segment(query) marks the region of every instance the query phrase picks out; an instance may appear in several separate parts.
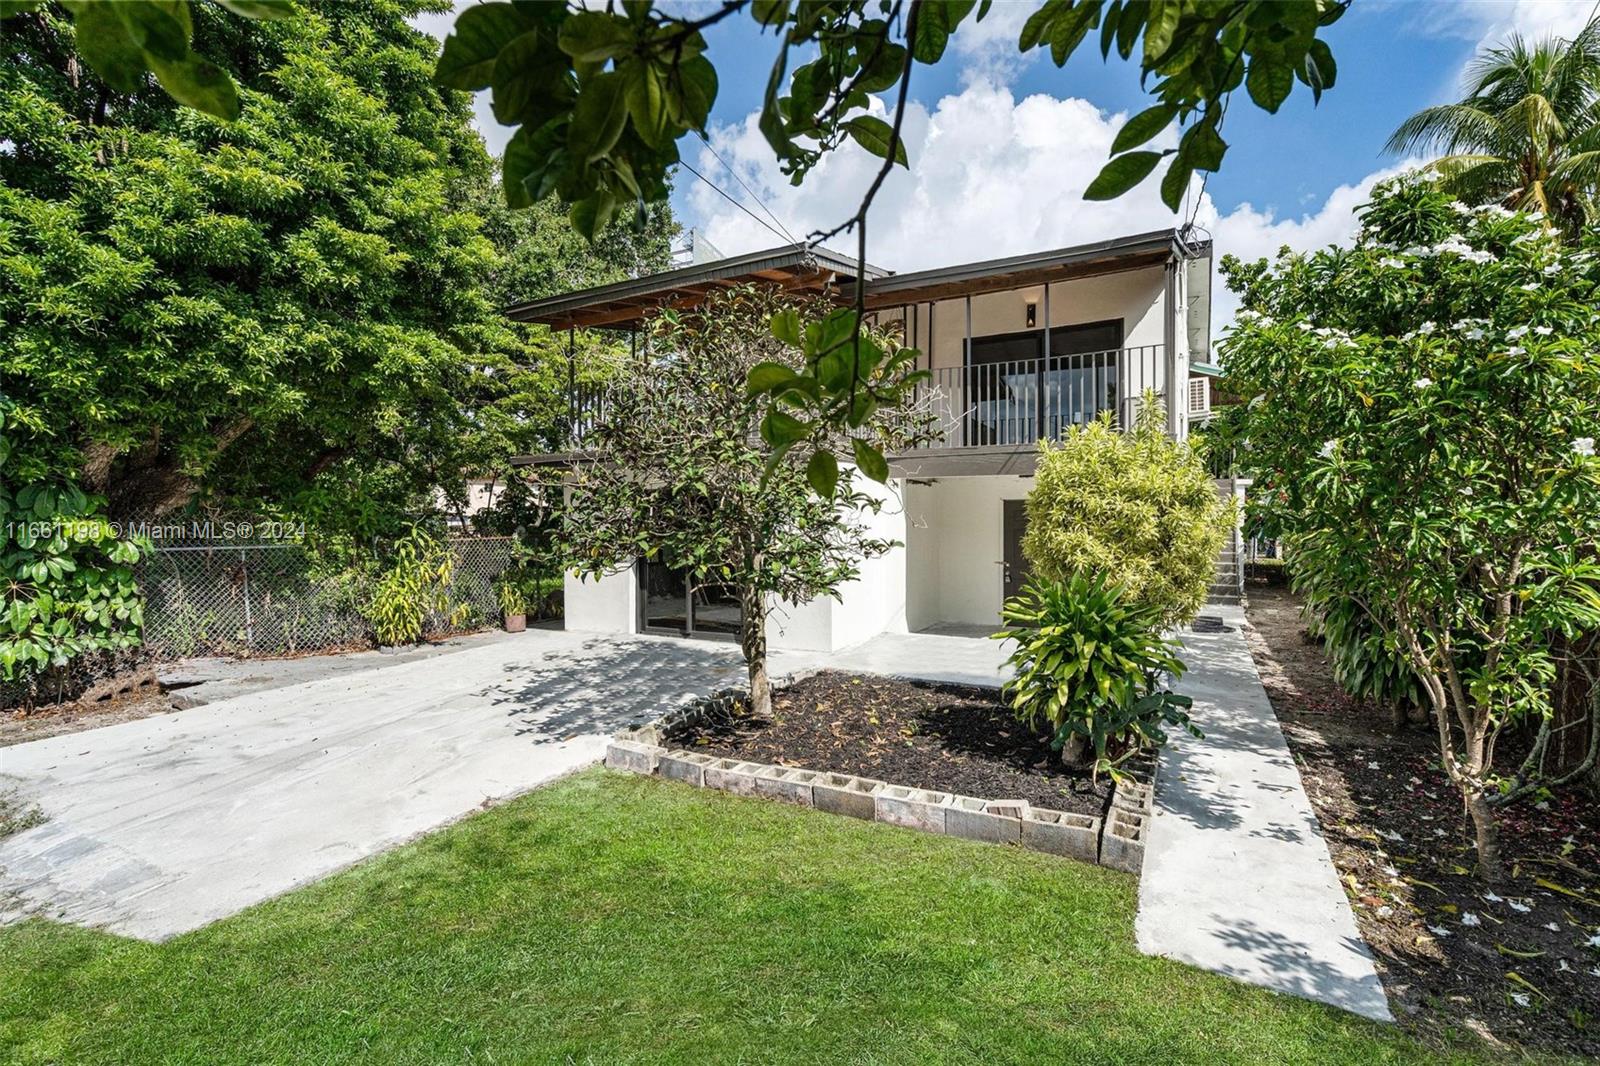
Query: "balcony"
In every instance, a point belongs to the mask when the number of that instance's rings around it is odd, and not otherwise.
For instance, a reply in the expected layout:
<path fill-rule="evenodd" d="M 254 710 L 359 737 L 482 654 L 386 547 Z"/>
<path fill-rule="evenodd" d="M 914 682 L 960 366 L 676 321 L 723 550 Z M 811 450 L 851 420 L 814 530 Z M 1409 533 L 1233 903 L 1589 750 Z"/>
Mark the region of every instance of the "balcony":
<path fill-rule="evenodd" d="M 1167 395 L 1163 345 L 1152 345 L 932 370 L 933 379 L 919 388 L 919 397 L 935 418 L 935 434 L 918 451 L 1030 447 L 1042 438 L 1058 439 L 1072 426 L 1083 425 L 1110 410 L 1118 426 L 1131 427 L 1143 389 L 1153 388 L 1159 397 Z M 569 388 L 566 447 L 572 452 L 582 451 L 585 437 L 607 414 L 608 394 L 605 383 L 576 383 Z"/>

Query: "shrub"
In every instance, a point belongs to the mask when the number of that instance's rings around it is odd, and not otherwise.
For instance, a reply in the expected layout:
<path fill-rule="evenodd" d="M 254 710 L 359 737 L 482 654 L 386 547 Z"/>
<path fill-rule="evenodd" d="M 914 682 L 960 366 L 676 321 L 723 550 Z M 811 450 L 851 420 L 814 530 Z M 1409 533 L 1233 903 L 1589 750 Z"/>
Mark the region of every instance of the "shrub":
<path fill-rule="evenodd" d="M 413 528 L 409 535 L 398 543 L 394 564 L 379 577 L 372 599 L 367 603 L 366 614 L 374 629 L 381 645 L 396 645 L 415 642 L 421 637 L 426 620 L 432 614 L 450 614 L 453 626 L 463 618 L 468 608 L 463 604 L 452 609 L 450 593 L 453 570 L 453 560 L 447 545 L 423 529 Z"/>
<path fill-rule="evenodd" d="M 1102 573 L 1134 603 L 1155 608 L 1160 625 L 1173 626 L 1192 620 L 1204 603 L 1217 560 L 1234 517 L 1233 503 L 1221 499 L 1205 466 L 1186 444 L 1166 438 L 1160 406 L 1148 393 L 1136 429 L 1120 433 L 1108 416 L 1072 430 L 1057 446 L 1041 441 L 1035 487 L 1027 499 L 1028 528 L 1022 547 L 1034 576 L 1060 583 L 1081 570 Z"/>
<path fill-rule="evenodd" d="M 1033 580 L 1003 607 L 1003 619 L 1012 626 L 993 637 L 1018 643 L 1007 664 L 1014 672 L 1004 687 L 1004 696 L 1020 718 L 1032 728 L 1049 727 L 1053 746 L 1066 761 L 1079 762 L 1092 750 L 1095 771 L 1112 770 L 1142 745 L 1166 743 L 1165 726 L 1178 726 L 1199 737 L 1186 712 L 1192 700 L 1162 688 L 1164 678 L 1176 679 L 1185 671 L 1175 642 L 1163 636 L 1161 611 L 1156 605 L 1138 602 L 1105 576 L 1079 572 L 1060 583 Z"/>

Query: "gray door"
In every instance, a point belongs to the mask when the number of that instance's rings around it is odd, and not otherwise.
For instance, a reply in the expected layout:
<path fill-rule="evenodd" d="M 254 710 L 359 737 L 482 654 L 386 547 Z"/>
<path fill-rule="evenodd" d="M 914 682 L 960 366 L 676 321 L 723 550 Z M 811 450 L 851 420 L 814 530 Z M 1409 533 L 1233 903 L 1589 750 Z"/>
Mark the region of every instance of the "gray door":
<path fill-rule="evenodd" d="M 1028 579 L 1028 565 L 1022 551 L 1022 542 L 1027 523 L 1025 500 L 1017 499 L 1003 500 L 1003 596 L 1008 599 L 1017 594 Z"/>

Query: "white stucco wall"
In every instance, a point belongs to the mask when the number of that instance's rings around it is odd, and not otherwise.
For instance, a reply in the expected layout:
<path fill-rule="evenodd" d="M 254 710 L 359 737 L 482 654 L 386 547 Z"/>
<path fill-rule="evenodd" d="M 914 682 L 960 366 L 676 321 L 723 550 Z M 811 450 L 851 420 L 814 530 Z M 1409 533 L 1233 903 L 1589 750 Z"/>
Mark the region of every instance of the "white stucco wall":
<path fill-rule="evenodd" d="M 564 626 L 567 630 L 612 633 L 632 633 L 638 630 L 638 582 L 632 567 L 598 577 L 581 577 L 568 572 L 564 580 Z"/>
<path fill-rule="evenodd" d="M 941 622 L 986 625 L 998 623 L 1003 597 L 1003 570 L 997 561 L 1003 558 L 1003 500 L 1025 498 L 1034 483 L 1030 476 L 945 477 L 930 484 L 914 485 L 909 495 L 908 522 L 913 528 L 908 555 L 908 618 L 914 630 Z"/>

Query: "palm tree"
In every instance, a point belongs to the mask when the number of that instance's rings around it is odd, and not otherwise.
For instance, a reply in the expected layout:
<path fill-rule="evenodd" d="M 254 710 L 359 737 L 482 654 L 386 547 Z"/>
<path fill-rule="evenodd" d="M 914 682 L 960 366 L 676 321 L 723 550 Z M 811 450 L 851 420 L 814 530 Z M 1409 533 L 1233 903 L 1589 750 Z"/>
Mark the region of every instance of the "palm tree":
<path fill-rule="evenodd" d="M 1442 153 L 1431 166 L 1442 176 L 1445 188 L 1469 203 L 1501 202 L 1508 207 L 1540 211 L 1572 230 L 1600 215 L 1600 19 L 1595 19 L 1572 39 L 1550 38 L 1531 44 L 1518 34 L 1479 57 L 1468 72 L 1466 100 L 1427 108 L 1411 116 L 1393 134 L 1385 148 L 1396 154 L 1422 150 Z"/>

